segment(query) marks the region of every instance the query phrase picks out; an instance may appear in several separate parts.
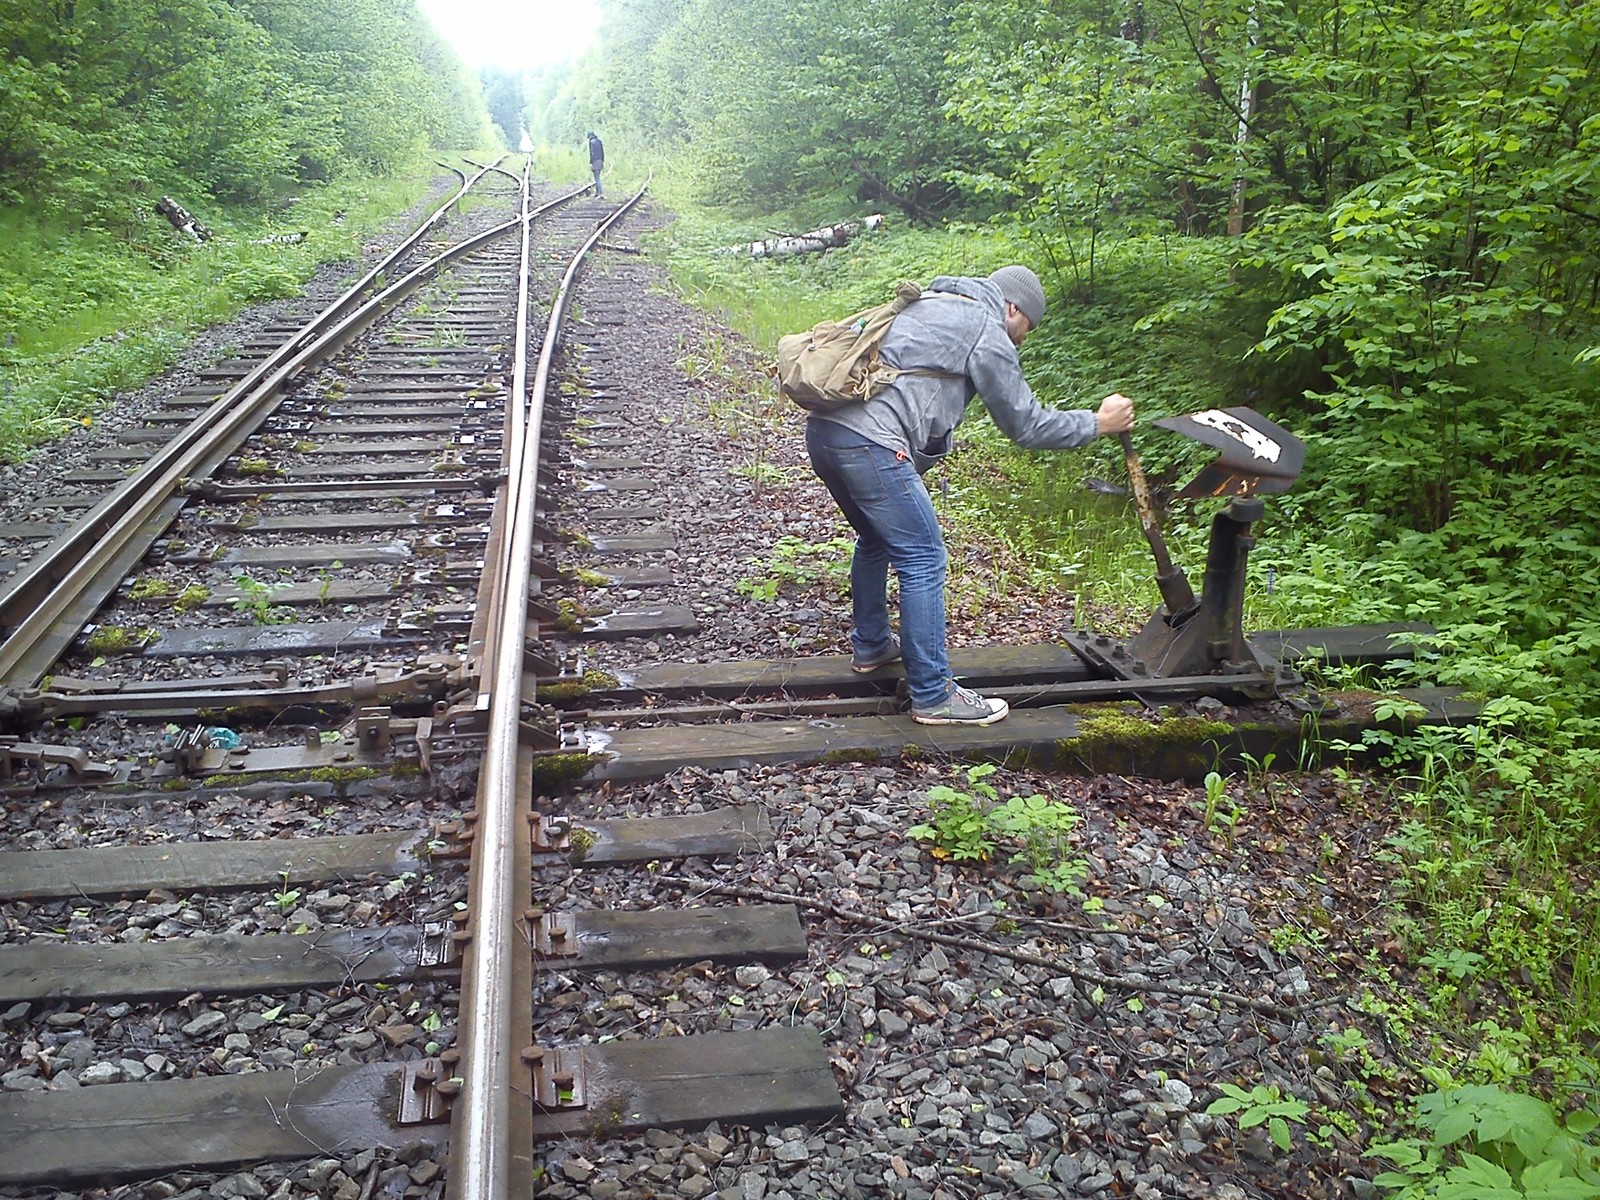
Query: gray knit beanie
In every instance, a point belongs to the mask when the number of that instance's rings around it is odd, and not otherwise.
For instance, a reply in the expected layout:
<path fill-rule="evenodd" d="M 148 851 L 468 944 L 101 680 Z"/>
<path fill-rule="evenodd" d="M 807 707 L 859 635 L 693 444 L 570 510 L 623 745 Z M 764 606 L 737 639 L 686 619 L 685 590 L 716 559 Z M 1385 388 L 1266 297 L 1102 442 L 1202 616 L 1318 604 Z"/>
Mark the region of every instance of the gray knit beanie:
<path fill-rule="evenodd" d="M 1000 289 L 1003 298 L 1013 304 L 1029 319 L 1031 329 L 1039 326 L 1046 309 L 1046 298 L 1041 284 L 1036 274 L 1024 265 L 1007 265 L 993 272 L 988 278 Z"/>

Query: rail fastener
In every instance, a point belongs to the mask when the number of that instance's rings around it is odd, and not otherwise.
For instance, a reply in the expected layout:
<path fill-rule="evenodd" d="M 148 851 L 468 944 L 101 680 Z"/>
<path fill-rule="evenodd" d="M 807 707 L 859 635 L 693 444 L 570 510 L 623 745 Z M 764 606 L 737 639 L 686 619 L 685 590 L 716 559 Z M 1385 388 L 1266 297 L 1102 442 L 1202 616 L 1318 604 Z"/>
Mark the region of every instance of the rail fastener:
<path fill-rule="evenodd" d="M 559 1109 L 581 1109 L 587 1107 L 587 1082 L 581 1047 L 549 1048 L 530 1046 L 522 1052 L 522 1059 L 529 1067 L 535 1104 L 547 1111 Z"/>

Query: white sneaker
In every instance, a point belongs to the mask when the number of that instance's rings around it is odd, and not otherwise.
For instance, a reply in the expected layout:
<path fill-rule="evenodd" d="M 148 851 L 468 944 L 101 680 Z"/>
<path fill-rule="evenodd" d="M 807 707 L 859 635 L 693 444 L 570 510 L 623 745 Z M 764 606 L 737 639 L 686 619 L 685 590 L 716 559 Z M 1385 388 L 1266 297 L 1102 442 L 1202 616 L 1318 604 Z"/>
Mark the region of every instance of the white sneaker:
<path fill-rule="evenodd" d="M 1006 701 L 996 698 L 986 698 L 957 684 L 945 700 L 934 706 L 924 708 L 912 707 L 913 722 L 936 725 L 965 724 L 984 726 L 1000 721 L 1009 713 L 1009 706 Z"/>

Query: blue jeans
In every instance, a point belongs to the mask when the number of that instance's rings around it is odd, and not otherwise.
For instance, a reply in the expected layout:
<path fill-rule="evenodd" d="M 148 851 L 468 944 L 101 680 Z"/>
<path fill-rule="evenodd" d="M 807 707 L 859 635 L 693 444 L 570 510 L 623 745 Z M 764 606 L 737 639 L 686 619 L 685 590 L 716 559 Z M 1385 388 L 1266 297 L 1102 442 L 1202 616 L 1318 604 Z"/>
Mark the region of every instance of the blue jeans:
<path fill-rule="evenodd" d="M 603 194 L 601 179 L 601 170 L 598 168 L 591 168 L 593 177 L 593 181 L 594 195 L 598 197 Z"/>
<path fill-rule="evenodd" d="M 928 492 L 911 461 L 825 418 L 807 420 L 807 446 L 812 466 L 858 535 L 851 565 L 852 644 L 858 656 L 873 657 L 886 651 L 891 633 L 887 609 L 887 570 L 892 563 L 899 580 L 901 651 L 913 706 L 929 707 L 945 701 L 952 686 L 946 648 L 945 589 L 947 557 L 943 538 Z"/>

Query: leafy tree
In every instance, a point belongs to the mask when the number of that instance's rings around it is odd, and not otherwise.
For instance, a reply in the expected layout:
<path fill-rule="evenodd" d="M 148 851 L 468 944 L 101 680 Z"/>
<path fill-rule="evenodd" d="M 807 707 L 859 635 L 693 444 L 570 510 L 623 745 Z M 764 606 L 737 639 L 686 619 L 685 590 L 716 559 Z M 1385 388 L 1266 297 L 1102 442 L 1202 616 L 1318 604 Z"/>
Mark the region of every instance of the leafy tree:
<path fill-rule="evenodd" d="M 480 68 L 478 77 L 490 118 L 498 128 L 503 141 L 512 146 L 519 144 L 525 121 L 524 112 L 526 101 L 524 90 L 526 79 L 524 75 L 496 67 Z"/>

